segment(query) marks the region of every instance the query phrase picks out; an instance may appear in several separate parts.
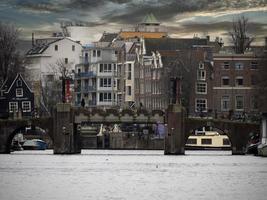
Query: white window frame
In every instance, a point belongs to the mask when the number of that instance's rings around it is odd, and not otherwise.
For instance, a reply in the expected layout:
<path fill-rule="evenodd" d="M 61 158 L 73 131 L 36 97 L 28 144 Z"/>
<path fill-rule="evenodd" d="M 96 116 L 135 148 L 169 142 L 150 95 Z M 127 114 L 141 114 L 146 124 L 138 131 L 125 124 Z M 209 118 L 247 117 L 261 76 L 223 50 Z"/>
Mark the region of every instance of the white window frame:
<path fill-rule="evenodd" d="M 22 80 L 20 79 L 19 78 L 16 82 L 17 87 L 22 87 Z"/>
<path fill-rule="evenodd" d="M 221 111 L 229 111 L 230 109 L 230 97 L 228 96 L 222 96 L 221 99 Z M 228 108 L 224 108 L 224 102 L 227 102 Z"/>
<path fill-rule="evenodd" d="M 197 82 L 196 85 L 196 94 L 207 94 L 207 83 L 205 82 Z M 202 91 L 202 89 L 205 89 L 205 91 Z"/>
<path fill-rule="evenodd" d="M 100 92 L 99 95 L 99 102 L 112 102 L 112 96 L 111 92 Z M 103 101 L 100 100 L 100 96 L 102 93 L 103 97 L 102 95 L 103 98 Z M 110 98 L 107 97 L 111 96 L 110 97 Z"/>
<path fill-rule="evenodd" d="M 15 111 L 15 112 L 18 112 L 18 102 L 9 102 L 9 112 L 12 113 Z M 13 106 L 15 109 L 11 109 Z M 14 105 L 14 106 L 13 105 Z"/>
<path fill-rule="evenodd" d="M 100 78 L 99 81 L 99 86 L 102 87 L 106 88 L 109 87 L 107 88 L 112 87 L 112 78 Z M 103 84 L 101 84 L 102 81 Z"/>
<path fill-rule="evenodd" d="M 199 69 L 202 70 L 204 69 L 204 64 L 205 63 L 201 62 L 199 64 Z"/>
<path fill-rule="evenodd" d="M 240 95 L 236 95 L 235 98 L 235 110 L 238 111 L 243 111 L 244 109 L 244 96 Z M 237 108 L 237 97 L 242 97 L 242 108 Z"/>
<path fill-rule="evenodd" d="M 206 70 L 198 70 L 197 73 L 197 80 L 200 80 L 205 81 L 206 79 Z"/>
<path fill-rule="evenodd" d="M 16 88 L 16 97 L 23 97 L 23 88 Z M 20 91 L 22 92 L 17 92 Z"/>
<path fill-rule="evenodd" d="M 31 112 L 31 101 L 23 101 L 22 104 L 22 112 Z M 26 111 L 25 107 L 25 104 L 28 104 L 28 108 Z"/>
<path fill-rule="evenodd" d="M 208 102 L 207 99 L 201 98 L 196 98 L 195 101 L 195 112 L 200 112 L 198 109 L 198 101 L 204 101 L 205 106 L 205 110 L 202 110 L 202 112 L 207 112 L 208 108 L 208 104 L 207 106 Z"/>

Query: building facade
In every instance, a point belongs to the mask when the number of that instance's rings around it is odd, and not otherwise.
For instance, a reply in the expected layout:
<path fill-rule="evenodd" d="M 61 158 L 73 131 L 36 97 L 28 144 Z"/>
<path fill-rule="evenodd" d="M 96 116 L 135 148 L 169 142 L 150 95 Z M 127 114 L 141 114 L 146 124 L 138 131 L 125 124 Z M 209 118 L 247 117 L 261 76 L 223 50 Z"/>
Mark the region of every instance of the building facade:
<path fill-rule="evenodd" d="M 254 53 L 234 54 L 221 53 L 219 54 L 214 54 L 214 74 L 213 93 L 214 109 L 220 117 L 232 117 L 228 115 L 234 115 L 235 118 L 240 118 L 245 116 L 243 115 L 248 115 L 253 114 L 258 112 L 258 104 L 256 92 L 257 78 L 259 71 L 259 65 L 261 58 L 256 56 Z"/>
<path fill-rule="evenodd" d="M 27 83 L 26 83 L 21 74 L 17 74 L 16 78 L 11 79 L 7 79 L 3 84 L 0 89 L 0 118 L 13 118 L 30 117 L 34 115 L 34 94 L 33 92 Z"/>

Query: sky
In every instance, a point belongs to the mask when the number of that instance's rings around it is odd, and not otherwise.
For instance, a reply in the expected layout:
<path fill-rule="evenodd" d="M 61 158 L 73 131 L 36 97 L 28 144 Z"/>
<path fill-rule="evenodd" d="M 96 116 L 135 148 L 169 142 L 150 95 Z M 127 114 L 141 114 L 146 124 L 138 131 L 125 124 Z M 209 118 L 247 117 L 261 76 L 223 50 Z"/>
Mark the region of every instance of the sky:
<path fill-rule="evenodd" d="M 213 40 L 217 36 L 222 37 L 226 44 L 228 37 L 227 32 L 231 29 L 232 21 L 243 15 L 249 19 L 250 25 L 250 34 L 257 38 L 257 42 L 263 42 L 266 35 L 267 37 L 267 0 L 0 0 L 0 21 L 8 22 L 13 24 L 21 29 L 21 38 L 30 40 L 33 31 L 37 37 L 43 37 L 48 36 L 53 32 L 60 31 L 60 22 L 67 21 L 86 24 L 87 27 L 79 27 L 74 34 L 77 38 L 85 42 L 98 40 L 104 31 L 109 32 L 117 32 L 126 26 L 134 25 L 142 21 L 146 14 L 153 13 L 162 25 L 166 27 L 171 37 L 191 37 L 196 34 L 201 37 L 209 34 Z"/>

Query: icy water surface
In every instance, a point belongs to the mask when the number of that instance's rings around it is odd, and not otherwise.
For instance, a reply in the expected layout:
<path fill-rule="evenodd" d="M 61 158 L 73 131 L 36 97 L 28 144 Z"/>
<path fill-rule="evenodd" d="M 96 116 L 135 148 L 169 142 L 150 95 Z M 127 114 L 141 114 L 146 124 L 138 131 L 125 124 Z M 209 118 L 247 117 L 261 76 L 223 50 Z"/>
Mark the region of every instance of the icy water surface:
<path fill-rule="evenodd" d="M 247 200 L 251 199 L 258 200 L 267 200 L 267 158 L 256 157 L 248 155 L 246 156 L 232 156 L 230 151 L 186 151 L 186 156 L 164 156 L 162 151 L 121 151 L 99 150 L 84 150 L 81 155 L 53 155 L 53 151 L 28 151 L 16 152 L 9 155 L 0 155 L 0 200 L 28 200 L 32 199 L 45 200 L 82 200 L 86 199 L 93 200 L 119 200 L 123 199 L 136 200 L 180 200 L 188 199 L 193 200 L 208 199 Z"/>

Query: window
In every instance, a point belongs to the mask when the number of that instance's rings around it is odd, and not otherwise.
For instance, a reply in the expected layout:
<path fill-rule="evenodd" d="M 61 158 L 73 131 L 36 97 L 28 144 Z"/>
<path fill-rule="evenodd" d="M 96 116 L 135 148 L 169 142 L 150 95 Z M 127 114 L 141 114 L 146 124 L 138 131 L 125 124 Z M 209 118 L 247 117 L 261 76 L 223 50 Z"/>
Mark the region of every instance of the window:
<path fill-rule="evenodd" d="M 93 57 L 96 57 L 96 50 L 93 50 Z"/>
<path fill-rule="evenodd" d="M 198 70 L 197 73 L 197 80 L 206 80 L 206 71 L 204 70 Z"/>
<path fill-rule="evenodd" d="M 239 63 L 235 63 L 235 69 L 238 70 L 243 70 L 244 66 L 243 63 L 237 62 Z"/>
<path fill-rule="evenodd" d="M 258 97 L 256 96 L 252 96 L 251 99 L 251 106 L 252 110 L 258 110 Z"/>
<path fill-rule="evenodd" d="M 117 68 L 116 64 L 113 64 L 114 72 L 118 71 L 117 70 Z"/>
<path fill-rule="evenodd" d="M 111 102 L 112 98 L 111 100 L 111 93 L 100 93 L 99 96 L 99 101 L 102 102 Z"/>
<path fill-rule="evenodd" d="M 72 45 L 72 51 L 75 51 L 75 45 Z"/>
<path fill-rule="evenodd" d="M 9 102 L 9 111 L 10 113 L 17 112 L 18 112 L 18 102 Z"/>
<path fill-rule="evenodd" d="M 97 57 L 100 57 L 101 55 L 101 51 L 99 50 L 97 50 Z"/>
<path fill-rule="evenodd" d="M 225 61 L 222 65 L 222 68 L 226 70 L 229 70 L 230 69 L 230 65 L 229 62 Z"/>
<path fill-rule="evenodd" d="M 229 86 L 230 83 L 229 78 L 230 77 L 224 76 L 226 77 L 222 77 L 222 86 Z"/>
<path fill-rule="evenodd" d="M 223 138 L 223 145 L 230 145 L 230 142 L 228 138 Z"/>
<path fill-rule="evenodd" d="M 212 144 L 212 139 L 207 138 L 203 138 L 202 140 L 201 138 L 201 144 L 205 144 L 210 145 Z"/>
<path fill-rule="evenodd" d="M 252 70 L 253 69 L 258 69 L 258 62 L 256 61 L 252 61 L 250 66 Z"/>
<path fill-rule="evenodd" d="M 230 97 L 228 96 L 222 96 L 221 101 L 221 110 L 224 111 L 229 111 L 230 105 Z"/>
<path fill-rule="evenodd" d="M 197 83 L 196 88 L 196 93 L 199 94 L 207 94 L 207 83 L 203 83 L 199 82 L 201 83 Z"/>
<path fill-rule="evenodd" d="M 200 62 L 199 65 L 199 69 L 204 69 L 204 63 Z"/>
<path fill-rule="evenodd" d="M 244 101 L 243 96 L 236 96 L 236 110 L 243 110 L 244 108 Z"/>
<path fill-rule="evenodd" d="M 55 51 L 58 51 L 58 45 L 55 45 L 54 47 Z"/>
<path fill-rule="evenodd" d="M 16 85 L 19 87 L 23 86 L 22 85 L 22 81 L 19 79 L 18 81 L 17 79 Z"/>
<path fill-rule="evenodd" d="M 197 144 L 197 139 L 191 138 L 188 139 L 186 144 Z"/>
<path fill-rule="evenodd" d="M 100 78 L 100 87 L 111 87 L 111 78 Z"/>
<path fill-rule="evenodd" d="M 112 72 L 112 64 L 100 64 L 99 72 L 105 72 L 103 73 Z"/>
<path fill-rule="evenodd" d="M 68 58 L 65 58 L 65 64 L 68 64 Z"/>
<path fill-rule="evenodd" d="M 207 99 L 196 99 L 196 101 L 195 108 L 196 112 L 207 112 Z"/>
<path fill-rule="evenodd" d="M 23 89 L 21 88 L 17 88 L 16 91 L 16 97 L 23 97 Z"/>
<path fill-rule="evenodd" d="M 22 111 L 25 112 L 31 112 L 31 102 L 29 101 L 25 101 L 23 102 L 22 103 Z"/>
<path fill-rule="evenodd" d="M 131 96 L 131 86 L 126 87 L 128 88 L 128 95 Z"/>
<path fill-rule="evenodd" d="M 239 86 L 243 86 L 243 77 L 236 77 L 236 84 L 234 85 Z"/>

